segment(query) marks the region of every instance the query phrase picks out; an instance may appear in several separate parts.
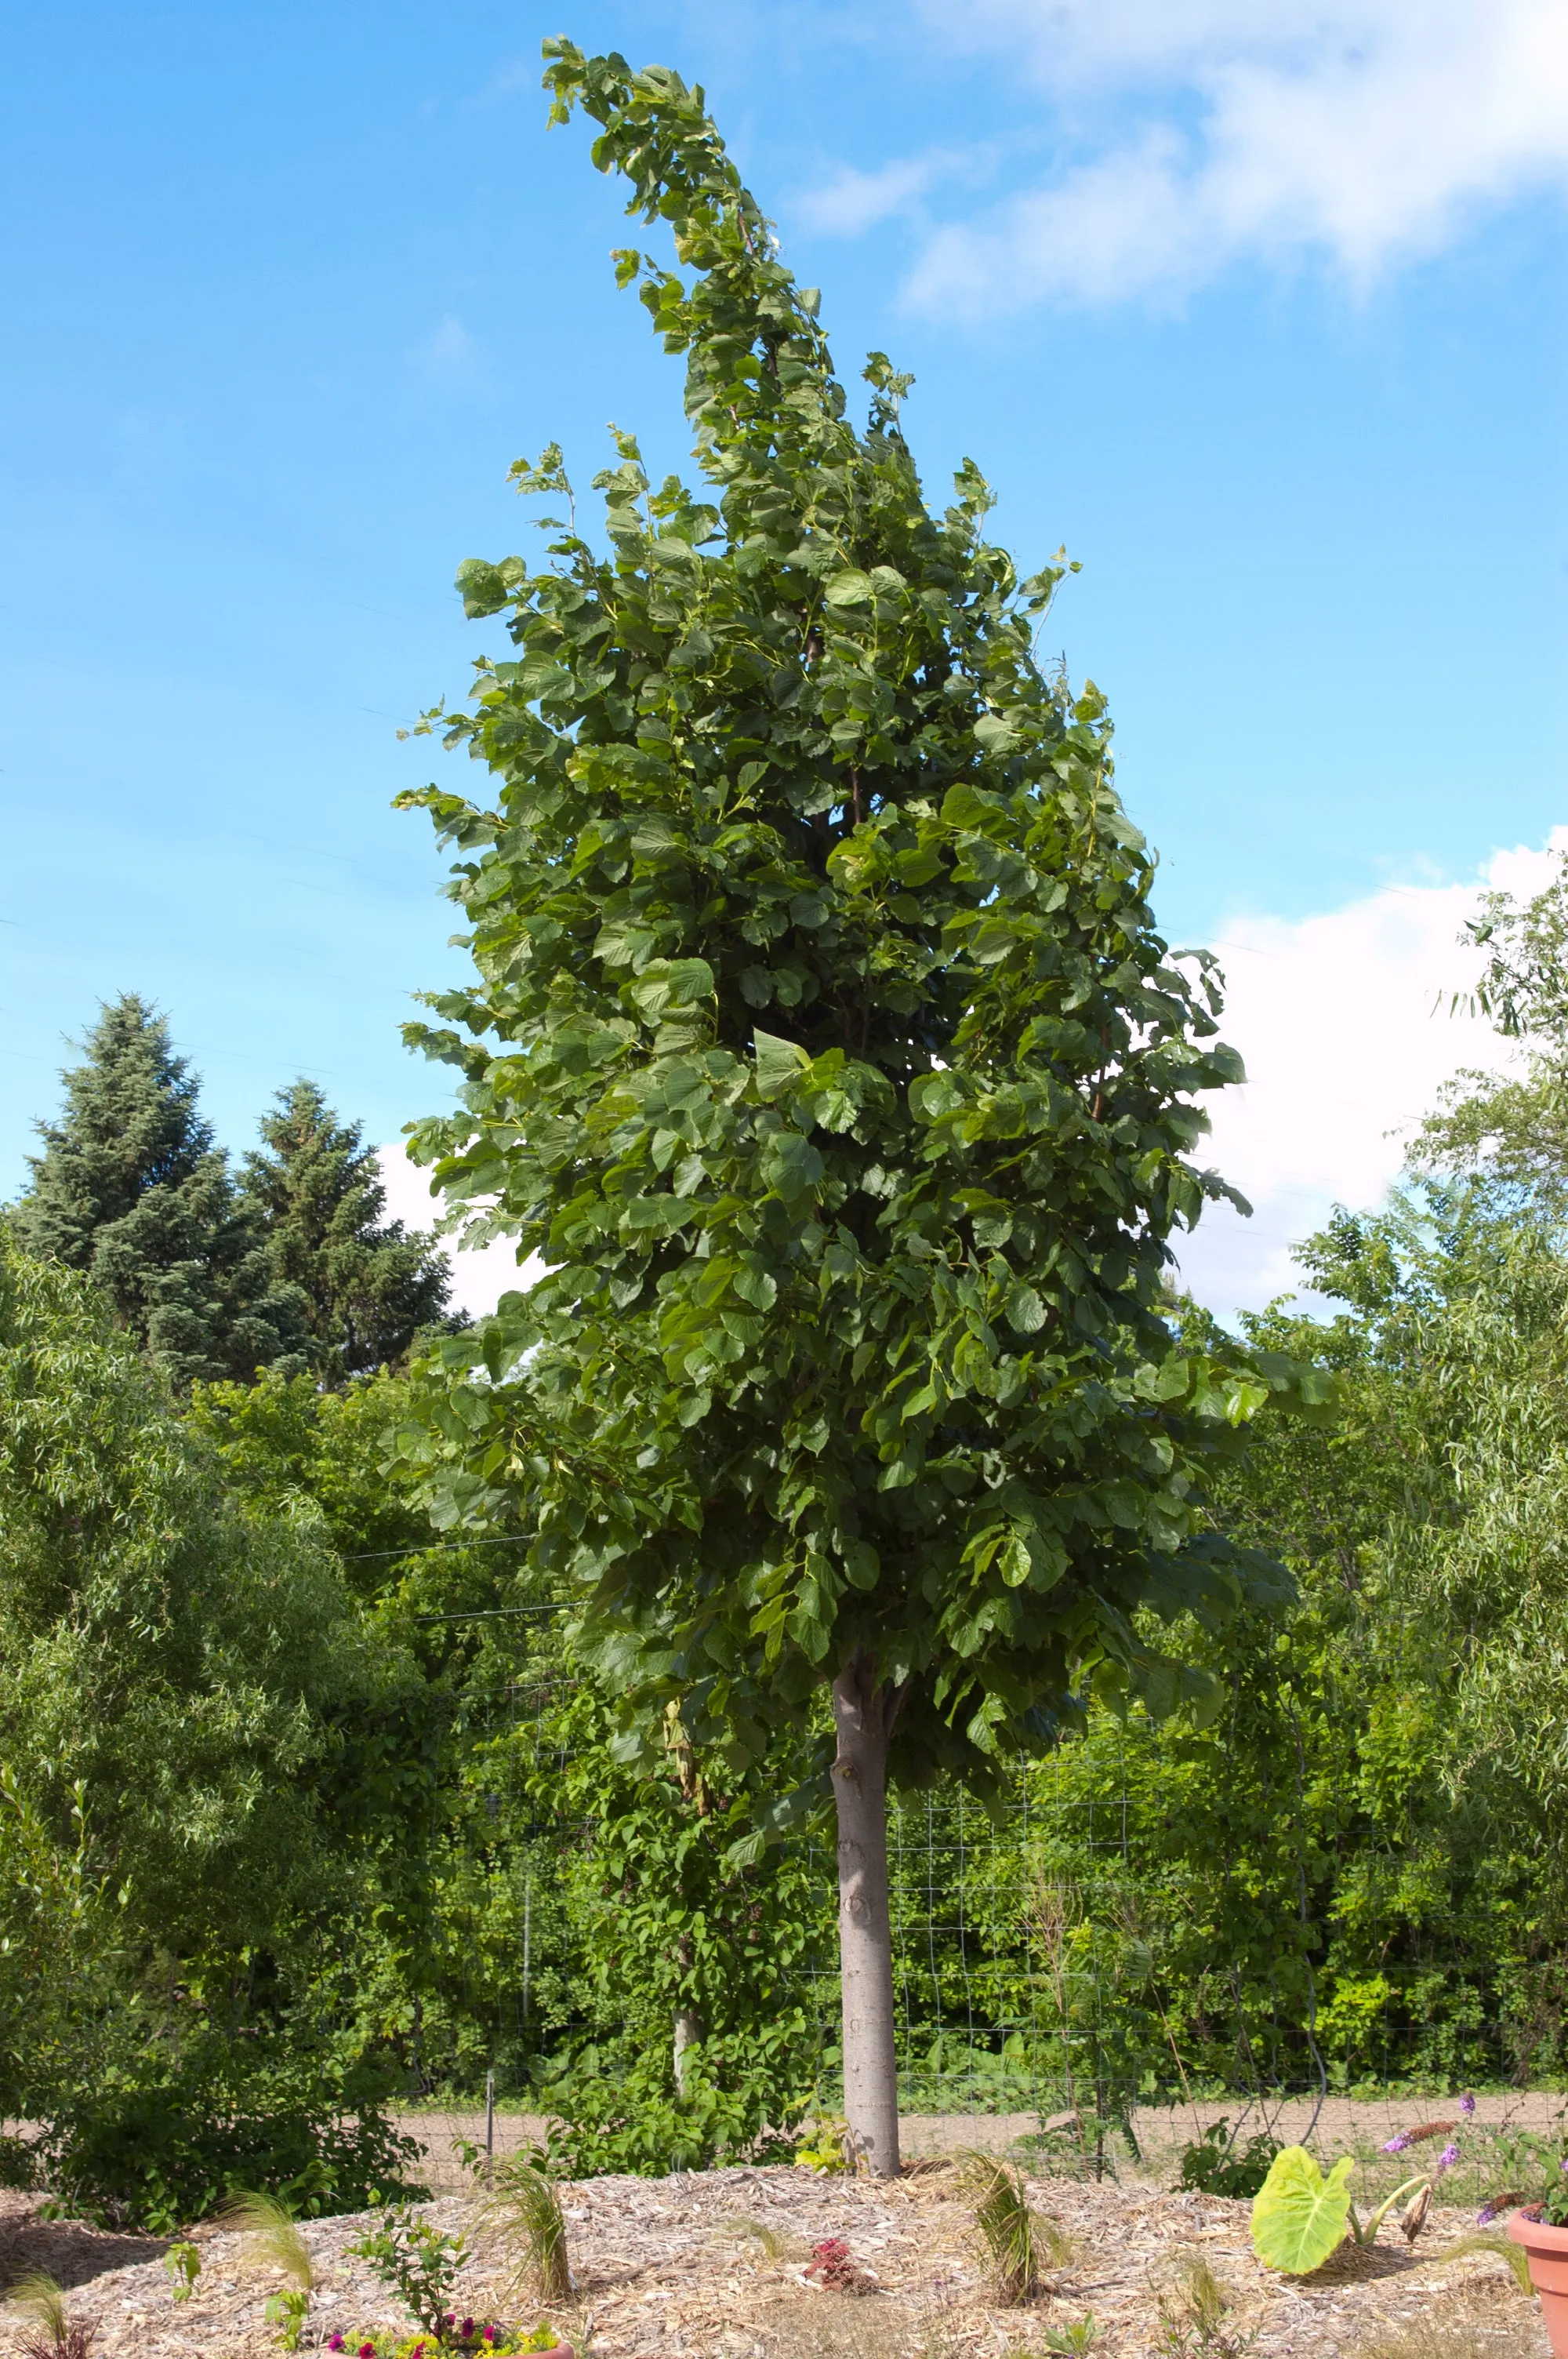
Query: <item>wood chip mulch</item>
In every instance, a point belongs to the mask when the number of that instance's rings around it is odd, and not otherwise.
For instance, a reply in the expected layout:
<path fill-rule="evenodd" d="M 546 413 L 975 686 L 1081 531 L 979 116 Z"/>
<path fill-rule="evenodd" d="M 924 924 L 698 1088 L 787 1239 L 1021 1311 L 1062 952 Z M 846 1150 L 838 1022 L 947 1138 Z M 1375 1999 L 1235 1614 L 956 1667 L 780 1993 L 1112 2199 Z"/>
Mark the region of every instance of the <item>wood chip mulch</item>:
<path fill-rule="evenodd" d="M 1247 2203 L 1141 2187 L 1033 2180 L 1031 2199 L 1071 2235 L 1073 2258 L 1033 2303 L 1011 2309 L 1000 2304 L 953 2169 L 927 2162 L 892 2183 L 822 2177 L 790 2168 L 736 2169 L 663 2179 L 600 2178 L 562 2189 L 577 2296 L 556 2318 L 586 2359 L 997 2359 L 1044 2351 L 1046 2332 L 1094 2313 L 1096 2359 L 1149 2359 L 1161 2335 L 1161 2299 L 1173 2300 L 1184 2257 L 1201 2253 L 1230 2292 L 1227 2325 L 1261 2359 L 1353 2359 L 1388 2331 L 1420 2321 L 1467 2321 L 1468 2349 L 1507 2359 L 1546 2359 L 1537 2304 L 1518 2292 L 1502 2259 L 1482 2253 L 1443 2266 L 1444 2250 L 1475 2229 L 1471 2214 L 1436 2210 L 1412 2252 L 1390 2231 L 1371 2253 L 1346 2247 L 1310 2280 L 1284 2280 L 1265 2270 L 1250 2251 Z M 197 2229 L 203 2266 L 194 2298 L 176 2306 L 158 2240 L 112 2236 L 70 2223 L 44 2223 L 16 2198 L 0 2207 L 0 2279 L 42 2266 L 70 2288 L 70 2314 L 94 2328 L 93 2359 L 272 2359 L 279 2345 L 262 2311 L 275 2281 L 248 2267 L 242 2235 Z M 319 2283 L 303 2348 L 313 2351 L 332 2333 L 412 2326 L 349 2246 L 369 2223 L 366 2214 L 304 2223 Z M 474 2248 L 458 2281 L 459 2307 L 478 2316 L 534 2317 L 533 2306 L 506 2296 L 510 2268 L 493 2236 L 476 2232 L 477 2201 L 460 2194 L 420 2207 L 443 2230 L 470 2233 Z M 869 2292 L 841 2293 L 807 2278 L 813 2245 L 842 2238 Z M 16 2338 L 0 2327 L 0 2354 Z"/>

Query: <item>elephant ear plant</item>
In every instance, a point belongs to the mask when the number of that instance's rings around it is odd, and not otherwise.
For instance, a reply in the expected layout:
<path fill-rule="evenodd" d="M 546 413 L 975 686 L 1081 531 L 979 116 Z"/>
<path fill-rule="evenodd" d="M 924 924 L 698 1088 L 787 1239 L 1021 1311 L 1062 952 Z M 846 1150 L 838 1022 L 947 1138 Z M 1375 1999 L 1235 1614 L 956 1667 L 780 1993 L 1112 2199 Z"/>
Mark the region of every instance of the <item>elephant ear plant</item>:
<path fill-rule="evenodd" d="M 1276 2156 L 1251 2207 L 1252 2245 L 1262 2261 L 1285 2274 L 1304 2275 L 1324 2265 L 1349 2234 L 1358 2245 L 1372 2245 L 1384 2221 L 1401 2203 L 1406 2205 L 1411 2237 L 1424 2221 L 1434 2180 L 1458 2150 L 1445 2147 L 1432 2169 L 1403 2181 L 1362 2222 L 1352 2201 L 1349 2181 L 1357 2165 L 1352 2158 L 1341 2158 L 1325 2176 L 1314 2158 L 1303 2147 L 1287 2147 Z M 1389 2150 L 1401 2150 L 1397 2141 Z"/>
<path fill-rule="evenodd" d="M 1104 701 L 1040 669 L 1034 641 L 1063 568 L 1021 577 L 984 528 L 991 495 L 967 460 L 946 508 L 928 508 L 900 419 L 910 381 L 873 353 L 864 427 L 836 378 L 814 291 L 796 287 L 703 104 L 676 74 L 548 41 L 555 122 L 580 108 L 600 125 L 593 161 L 630 183 L 629 212 L 673 234 L 676 268 L 631 248 L 616 256 L 668 351 L 682 356 L 703 489 L 650 481 L 630 434 L 603 474 L 603 540 L 584 537 L 559 450 L 514 470 L 519 490 L 572 503 L 545 563 L 470 561 L 458 577 L 470 615 L 502 617 L 514 651 L 479 663 L 475 709 L 447 734 L 490 769 L 489 799 L 414 793 L 462 855 L 453 881 L 476 973 L 408 1038 L 462 1073 L 460 1111 L 418 1126 L 414 1151 L 480 1235 L 507 1234 L 547 1272 L 475 1330 L 438 1346 L 408 1451 L 427 1455 L 445 1523 L 479 1526 L 502 1504 L 531 1528 L 534 1567 L 579 1604 L 571 1643 L 619 1701 L 622 1758 L 652 1757 L 673 1742 L 743 1765 L 831 1701 L 832 1753 L 740 1843 L 745 1857 L 831 1798 L 838 1816 L 846 2112 L 858 2155 L 873 2173 L 899 2167 L 884 1796 L 947 1769 L 994 1794 L 1014 1758 L 1081 1723 L 1087 1695 L 1201 1706 L 1212 1684 L 1160 1647 L 1156 1625 L 1192 1615 L 1206 1627 L 1285 1593 L 1277 1567 L 1224 1545 L 1205 1514 L 1206 1476 L 1272 1394 L 1304 1396 L 1285 1361 L 1184 1345 L 1168 1309 L 1169 1239 L 1226 1189 L 1188 1159 L 1206 1124 L 1195 1098 L 1241 1075 L 1217 1037 L 1217 984 L 1207 958 L 1173 959 L 1150 915 L 1152 860 L 1113 791 Z"/>

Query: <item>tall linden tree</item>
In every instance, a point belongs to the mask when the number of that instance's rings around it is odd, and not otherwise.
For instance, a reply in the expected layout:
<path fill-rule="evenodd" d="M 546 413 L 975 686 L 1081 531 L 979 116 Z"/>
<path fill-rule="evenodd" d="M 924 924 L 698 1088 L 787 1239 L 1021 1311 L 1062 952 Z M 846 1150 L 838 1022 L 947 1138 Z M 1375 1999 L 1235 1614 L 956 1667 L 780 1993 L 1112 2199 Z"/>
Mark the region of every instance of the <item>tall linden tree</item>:
<path fill-rule="evenodd" d="M 556 123 L 579 106 L 601 126 L 593 161 L 630 181 L 630 212 L 673 232 L 676 268 L 620 252 L 667 351 L 682 355 L 705 498 L 673 476 L 653 489 L 629 435 L 601 476 L 607 554 L 555 517 L 548 564 L 468 562 L 458 578 L 471 616 L 505 615 L 515 658 L 479 663 L 475 712 L 449 728 L 492 773 L 491 805 L 431 788 L 412 797 L 464 854 L 452 890 L 467 915 L 476 978 L 409 1038 L 464 1072 L 460 1113 L 419 1126 L 416 1148 L 449 1197 L 549 1268 L 432 1362 L 423 1448 L 441 1459 L 448 1522 L 481 1522 L 501 1500 L 529 1521 L 535 1562 L 579 1602 L 574 1644 L 618 1699 L 624 1753 L 673 1745 L 739 1765 L 831 1704 L 837 1744 L 818 1786 L 784 1797 L 753 1844 L 831 1793 L 838 1821 L 846 2114 L 871 2169 L 899 2168 L 884 1797 L 948 1769 L 993 1792 L 1012 1757 L 1052 1745 L 1091 1694 L 1199 1704 L 1203 1685 L 1150 1635 L 1188 1614 L 1208 1625 L 1280 1591 L 1277 1569 L 1225 1545 L 1205 1516 L 1205 1474 L 1271 1393 L 1303 1395 L 1288 1364 L 1184 1350 L 1165 1312 L 1169 1237 L 1225 1189 L 1187 1159 L 1206 1124 L 1193 1097 L 1241 1075 L 1216 1037 L 1216 979 L 1173 962 L 1150 915 L 1151 859 L 1112 789 L 1104 704 L 1042 673 L 1033 642 L 1061 569 L 1022 579 L 984 533 L 989 491 L 968 462 L 945 512 L 928 510 L 898 418 L 909 380 L 872 355 L 869 424 L 852 424 L 810 291 L 796 288 L 695 89 L 556 39 L 545 45 Z M 520 491 L 571 498 L 555 448 L 513 472 Z"/>

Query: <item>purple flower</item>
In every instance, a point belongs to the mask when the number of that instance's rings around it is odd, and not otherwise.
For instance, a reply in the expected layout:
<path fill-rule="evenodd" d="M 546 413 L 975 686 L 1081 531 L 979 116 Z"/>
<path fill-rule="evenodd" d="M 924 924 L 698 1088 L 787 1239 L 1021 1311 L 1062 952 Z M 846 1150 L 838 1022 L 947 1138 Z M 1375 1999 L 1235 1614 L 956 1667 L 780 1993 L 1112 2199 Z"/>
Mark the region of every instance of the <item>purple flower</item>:
<path fill-rule="evenodd" d="M 1460 2158 L 1460 2150 L 1457 2143 L 1450 2142 L 1444 2148 L 1437 2158 L 1435 2167 L 1436 2172 L 1441 2172 L 1457 2164 Z"/>
<path fill-rule="evenodd" d="M 1381 2150 L 1391 2155 L 1400 2154 L 1407 2150 L 1412 2141 L 1404 2132 L 1400 2132 L 1384 2143 Z"/>
<path fill-rule="evenodd" d="M 334 2332 L 329 2339 L 325 2347 L 331 2352 L 341 2352 L 345 2347 L 345 2338 L 340 2330 Z"/>
<path fill-rule="evenodd" d="M 460 2331 L 461 2338 L 465 2341 L 472 2337 L 474 2330 L 474 2319 L 470 2316 L 465 2318 Z"/>
<path fill-rule="evenodd" d="M 1477 2214 L 1477 2224 L 1484 2227 L 1490 2225 L 1498 2216 L 1499 2207 L 1489 2201 L 1483 2205 Z"/>
<path fill-rule="evenodd" d="M 1466 2093 L 1459 2099 L 1459 2109 L 1462 2114 L 1467 2116 L 1473 2115 L 1476 2109 L 1476 2101 L 1472 2093 Z"/>

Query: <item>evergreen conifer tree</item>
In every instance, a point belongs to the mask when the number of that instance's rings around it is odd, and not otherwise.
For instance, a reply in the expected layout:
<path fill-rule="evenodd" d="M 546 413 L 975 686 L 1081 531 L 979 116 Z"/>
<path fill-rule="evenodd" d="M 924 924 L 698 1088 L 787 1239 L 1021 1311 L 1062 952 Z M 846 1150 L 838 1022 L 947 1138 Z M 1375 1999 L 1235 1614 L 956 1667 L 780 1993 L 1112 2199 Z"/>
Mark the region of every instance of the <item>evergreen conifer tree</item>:
<path fill-rule="evenodd" d="M 139 1338 L 177 1388 L 222 1377 L 250 1380 L 260 1367 L 287 1363 L 307 1339 L 304 1299 L 274 1282 L 269 1255 L 237 1200 L 226 1157 L 199 1109 L 200 1080 L 171 1047 L 167 1020 L 135 994 L 106 1006 L 82 1045 L 86 1062 L 63 1073 L 65 1106 L 59 1121 L 38 1125 L 45 1152 L 30 1159 L 33 1183 L 10 1213 L 14 1229 L 25 1250 L 88 1275 L 110 1302 L 118 1323 Z"/>
<path fill-rule="evenodd" d="M 451 1279 L 445 1258 L 428 1234 L 406 1232 L 402 1222 L 383 1223 L 386 1197 L 373 1149 L 362 1146 L 361 1125 L 341 1122 L 317 1085 L 301 1078 L 277 1095 L 275 1108 L 260 1122 L 264 1148 L 246 1157 L 240 1173 L 242 1201 L 256 1227 L 265 1230 L 274 1280 L 302 1299 L 308 1332 L 308 1363 L 316 1375 L 332 1386 L 402 1358 L 420 1328 L 451 1324 L 446 1314 Z"/>

